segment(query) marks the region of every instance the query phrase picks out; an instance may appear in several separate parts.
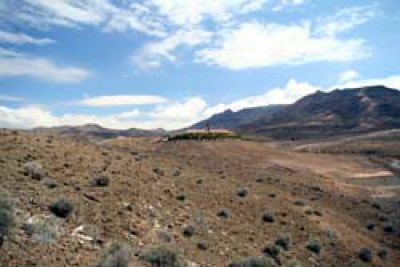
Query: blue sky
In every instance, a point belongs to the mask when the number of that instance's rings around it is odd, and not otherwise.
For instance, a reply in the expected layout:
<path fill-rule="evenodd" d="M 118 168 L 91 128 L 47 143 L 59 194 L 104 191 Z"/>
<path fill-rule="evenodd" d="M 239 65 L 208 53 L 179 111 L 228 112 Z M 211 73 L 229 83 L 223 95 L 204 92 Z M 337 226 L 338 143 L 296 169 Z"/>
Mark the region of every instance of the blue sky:
<path fill-rule="evenodd" d="M 94 123 L 113 128 L 159 128 L 174 129 L 183 127 L 229 108 L 235 110 L 247 107 L 291 103 L 305 95 L 321 90 L 379 84 L 400 88 L 399 49 L 400 37 L 400 3 L 396 0 L 339 0 L 335 1 L 313 0 L 143 0 L 139 1 L 117 0 L 0 0 L 0 127 L 28 128 L 41 126 L 74 125 Z"/>

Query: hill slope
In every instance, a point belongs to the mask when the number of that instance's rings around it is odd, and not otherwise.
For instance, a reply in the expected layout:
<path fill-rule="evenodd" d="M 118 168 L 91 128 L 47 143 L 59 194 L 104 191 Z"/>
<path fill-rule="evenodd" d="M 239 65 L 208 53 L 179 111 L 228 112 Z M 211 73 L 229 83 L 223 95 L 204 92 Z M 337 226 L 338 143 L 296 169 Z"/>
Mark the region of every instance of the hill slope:
<path fill-rule="evenodd" d="M 105 128 L 99 125 L 95 124 L 87 124 L 80 126 L 65 126 L 46 128 L 38 128 L 31 130 L 36 133 L 57 134 L 72 136 L 81 136 L 103 138 L 131 137 L 140 136 L 154 136 L 159 135 L 164 133 L 164 130 L 160 129 L 154 130 L 146 130 L 133 128 L 125 130 L 120 130 Z"/>
<path fill-rule="evenodd" d="M 242 125 L 251 123 L 261 119 L 266 119 L 270 118 L 275 114 L 280 111 L 284 109 L 285 105 L 269 105 L 271 106 L 256 107 L 243 109 L 236 112 L 229 109 L 221 113 L 216 114 L 209 118 L 205 120 L 199 122 L 190 127 L 192 129 L 202 129 L 206 127 L 208 123 L 212 128 L 223 128 L 233 130 L 237 129 L 238 127 Z"/>
<path fill-rule="evenodd" d="M 400 128 L 400 91 L 382 86 L 373 86 L 364 88 L 337 90 L 328 93 L 318 92 L 303 98 L 293 104 L 286 107 L 281 111 L 273 115 L 272 118 L 268 116 L 248 124 L 240 126 L 240 131 L 247 133 L 270 136 L 279 139 L 321 137 L 340 135 L 350 133 L 357 133 L 396 128 Z"/>

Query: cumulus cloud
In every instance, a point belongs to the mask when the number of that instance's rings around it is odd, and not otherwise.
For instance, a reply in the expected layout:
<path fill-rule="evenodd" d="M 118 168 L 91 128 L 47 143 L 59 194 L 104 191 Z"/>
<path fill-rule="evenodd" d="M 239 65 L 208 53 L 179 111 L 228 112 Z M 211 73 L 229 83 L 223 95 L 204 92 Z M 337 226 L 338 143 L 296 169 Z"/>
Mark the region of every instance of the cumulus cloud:
<path fill-rule="evenodd" d="M 47 108 L 43 106 L 33 105 L 26 105 L 16 108 L 9 108 L 4 106 L 0 106 L 0 127 L 17 128 L 49 127 L 67 125 L 75 126 L 90 123 L 95 123 L 107 127 L 119 129 L 135 128 L 152 129 L 158 128 L 173 129 L 178 129 L 196 122 L 204 117 L 203 112 L 206 105 L 205 101 L 197 97 L 193 97 L 181 102 L 177 101 L 170 101 L 169 103 L 161 104 L 148 111 L 141 111 L 137 109 L 109 115 L 105 116 L 90 114 L 77 114 L 73 113 L 56 115 Z"/>
<path fill-rule="evenodd" d="M 347 70 L 339 75 L 339 82 L 344 83 L 342 82 L 347 82 L 359 78 L 360 74 L 357 71 L 353 70 Z"/>
<path fill-rule="evenodd" d="M 24 53 L 17 52 L 13 50 L 5 49 L 0 47 L 0 77 L 8 77 L 27 76 L 54 82 L 73 83 L 79 82 L 85 79 L 90 75 L 89 71 L 81 68 L 73 67 L 65 67 L 57 65 L 48 59 L 29 55 Z"/>
<path fill-rule="evenodd" d="M 26 34 L 20 33 L 15 33 L 3 31 L 0 30 L 0 43 L 9 43 L 18 45 L 23 44 L 44 45 L 51 44 L 55 42 L 54 40 L 46 38 L 36 38 Z"/>
<path fill-rule="evenodd" d="M 201 44 L 209 42 L 212 36 L 212 33 L 199 28 L 194 28 L 192 29 L 186 29 L 177 31 L 176 33 L 163 39 L 159 41 L 152 42 L 147 44 L 138 52 L 133 55 L 132 58 L 133 63 L 140 69 L 148 69 L 160 67 L 163 61 L 176 62 L 177 60 L 175 53 L 176 50 L 181 47 L 194 47 Z"/>
<path fill-rule="evenodd" d="M 218 21 L 226 21 L 236 14 L 245 13 L 257 10 L 261 8 L 268 0 L 175 0 L 171 1 L 157 0 L 150 0 L 146 2 L 150 6 L 154 7 L 163 15 L 167 17 L 169 21 L 177 25 L 192 25 L 197 24 L 206 19 L 210 19 Z"/>
<path fill-rule="evenodd" d="M 168 101 L 166 98 L 158 96 L 152 95 L 113 95 L 109 96 L 102 96 L 86 98 L 82 100 L 76 102 L 73 104 L 91 107 L 119 106 L 128 105 L 142 105 L 155 104 L 164 103 Z"/>
<path fill-rule="evenodd" d="M 361 25 L 367 22 L 376 16 L 378 12 L 375 5 L 368 5 L 366 6 L 359 6 L 347 8 L 340 10 L 332 16 L 324 17 L 318 19 L 318 25 L 316 29 L 316 33 L 321 35 L 334 36 L 340 33 L 343 33 L 348 31 L 359 25 Z"/>
<path fill-rule="evenodd" d="M 299 82 L 294 79 L 290 79 L 285 86 L 281 88 L 279 87 L 266 90 L 266 92 L 262 94 L 253 96 L 249 96 L 226 104 L 218 104 L 212 107 L 208 107 L 205 111 L 205 116 L 210 116 L 216 113 L 222 112 L 228 109 L 235 111 L 240 110 L 244 108 L 253 107 L 264 106 L 276 104 L 289 104 L 293 103 L 302 97 L 315 92 L 323 89 L 319 86 L 313 85 L 307 82 Z"/>
<path fill-rule="evenodd" d="M 20 97 L 13 96 L 7 95 L 0 95 L 0 101 L 15 102 L 23 102 L 27 99 Z"/>
<path fill-rule="evenodd" d="M 382 78 L 362 79 L 357 79 L 342 83 L 340 83 L 331 87 L 330 89 L 343 88 L 355 88 L 368 86 L 375 85 L 382 85 L 387 87 L 396 89 L 400 90 L 400 75 L 392 75 L 394 76 L 390 76 Z"/>
<path fill-rule="evenodd" d="M 280 0 L 277 5 L 273 8 L 274 11 L 278 11 L 288 7 L 301 5 L 307 2 L 307 0 Z"/>
<path fill-rule="evenodd" d="M 242 24 L 237 28 L 227 31 L 217 43 L 213 47 L 203 49 L 197 53 L 197 61 L 211 65 L 215 65 L 235 70 L 239 70 L 247 68 L 267 67 L 285 64 L 293 65 L 321 61 L 341 62 L 357 60 L 369 56 L 369 50 L 362 39 L 341 39 L 334 36 L 320 36 L 314 34 L 311 23 L 304 23 L 297 25 L 264 24 L 257 22 Z"/>

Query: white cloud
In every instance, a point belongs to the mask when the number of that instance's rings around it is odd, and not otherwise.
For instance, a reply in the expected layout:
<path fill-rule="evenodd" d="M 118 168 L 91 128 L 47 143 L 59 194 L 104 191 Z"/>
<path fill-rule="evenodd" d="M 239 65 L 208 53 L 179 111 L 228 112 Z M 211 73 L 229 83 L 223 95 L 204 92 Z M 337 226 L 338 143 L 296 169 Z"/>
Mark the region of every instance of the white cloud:
<path fill-rule="evenodd" d="M 114 95 L 110 96 L 102 96 L 87 98 L 77 102 L 75 104 L 84 106 L 95 107 L 115 106 L 132 105 L 142 105 L 155 104 L 164 103 L 168 101 L 166 98 L 158 96 L 152 95 Z"/>
<path fill-rule="evenodd" d="M 139 52 L 133 55 L 132 59 L 134 64 L 141 69 L 147 69 L 156 68 L 160 66 L 163 61 L 176 62 L 177 60 L 175 54 L 176 50 L 181 47 L 193 47 L 205 43 L 209 42 L 212 36 L 212 33 L 198 28 L 194 28 L 189 30 L 179 30 L 174 34 L 165 38 L 160 41 L 158 41 L 146 44 Z"/>
<path fill-rule="evenodd" d="M 365 46 L 363 40 L 357 39 L 350 39 L 344 40 L 329 36 L 314 36 L 309 22 L 298 25 L 263 24 L 255 22 L 241 24 L 238 28 L 226 32 L 214 47 L 201 50 L 197 54 L 197 61 L 200 62 L 236 70 L 248 68 L 267 67 L 285 64 L 302 64 L 319 61 L 350 61 L 360 59 L 368 56 L 369 52 Z"/>
<path fill-rule="evenodd" d="M 342 9 L 332 16 L 327 17 L 323 18 L 319 18 L 319 25 L 316 29 L 316 33 L 321 35 L 334 36 L 340 33 L 346 32 L 350 30 L 359 25 L 363 24 L 367 22 L 377 15 L 377 11 L 375 5 L 371 5 L 367 6 L 359 6 L 348 8 Z"/>
<path fill-rule="evenodd" d="M 21 33 L 14 33 L 3 31 L 0 30 L 0 43 L 8 43 L 20 45 L 21 44 L 27 44 L 42 45 L 51 44 L 55 42 L 54 40 L 46 38 L 37 38 Z"/>
<path fill-rule="evenodd" d="M 160 12 L 160 14 L 167 17 L 169 21 L 177 25 L 194 25 L 199 23 L 206 19 L 210 19 L 218 21 L 226 21 L 236 14 L 245 13 L 260 9 L 267 0 L 172 0 L 168 1 L 162 0 L 150 0 L 146 2 L 148 6 L 155 8 Z"/>
<path fill-rule="evenodd" d="M 274 11 L 278 11 L 288 7 L 301 5 L 307 2 L 307 0 L 280 0 L 278 4 L 273 8 Z"/>
<path fill-rule="evenodd" d="M 353 70 L 347 70 L 339 75 L 339 82 L 344 83 L 342 82 L 347 82 L 353 80 L 354 80 L 360 77 L 360 75 L 357 71 Z"/>
<path fill-rule="evenodd" d="M 165 26 L 161 18 L 154 16 L 151 9 L 144 5 L 136 3 L 132 3 L 125 8 L 114 8 L 112 15 L 109 20 L 106 24 L 105 29 L 107 31 L 126 31 L 129 29 L 131 29 L 151 35 L 159 37 L 162 37 L 166 35 L 166 31 Z"/>
<path fill-rule="evenodd" d="M 134 128 L 153 129 L 157 128 L 176 129 L 184 127 L 194 123 L 203 118 L 203 111 L 206 105 L 203 99 L 195 97 L 182 102 L 172 102 L 160 105 L 149 111 L 140 111 L 136 109 L 130 111 L 103 116 L 90 114 L 64 114 L 59 116 L 55 115 L 46 108 L 42 106 L 30 105 L 12 109 L 4 106 L 0 106 L 0 127 L 17 128 L 49 127 L 67 125 L 81 125 L 89 123 L 94 123 L 99 124 L 105 127 L 120 129 Z"/>
<path fill-rule="evenodd" d="M 382 85 L 390 88 L 399 89 L 400 91 L 400 75 L 392 75 L 394 76 L 390 76 L 382 78 L 364 79 L 354 80 L 347 82 L 341 83 L 333 86 L 329 89 L 344 88 L 355 88 L 368 86 L 375 85 Z"/>
<path fill-rule="evenodd" d="M 71 67 L 64 67 L 58 66 L 51 61 L 45 58 L 37 57 L 2 48 L 0 46 L 0 77 L 6 77 L 27 76 L 55 82 L 74 83 L 79 82 L 85 79 L 90 75 L 89 71 L 81 68 Z"/>
<path fill-rule="evenodd" d="M 93 25 L 98 25 L 104 21 L 107 17 L 115 8 L 108 0 L 56 0 L 52 1 L 42 0 L 24 0 L 21 4 L 15 5 L 9 0 L 6 8 L 10 9 L 14 8 L 17 12 L 15 12 L 15 16 L 7 19 L 12 19 L 32 23 L 33 26 L 46 27 L 54 25 L 72 27 L 80 24 Z"/>
<path fill-rule="evenodd" d="M 210 116 L 216 113 L 222 112 L 228 109 L 235 111 L 240 110 L 244 108 L 253 107 L 263 106 L 275 104 L 289 104 L 293 103 L 302 97 L 315 92 L 318 90 L 322 90 L 322 88 L 311 84 L 307 82 L 299 82 L 293 79 L 290 79 L 284 88 L 276 88 L 268 89 L 264 94 L 253 96 L 246 97 L 232 102 L 227 104 L 219 104 L 212 107 L 208 107 L 205 111 L 205 116 Z"/>
<path fill-rule="evenodd" d="M 18 102 L 23 102 L 27 99 L 20 97 L 13 96 L 7 95 L 0 95 L 0 101 Z"/>

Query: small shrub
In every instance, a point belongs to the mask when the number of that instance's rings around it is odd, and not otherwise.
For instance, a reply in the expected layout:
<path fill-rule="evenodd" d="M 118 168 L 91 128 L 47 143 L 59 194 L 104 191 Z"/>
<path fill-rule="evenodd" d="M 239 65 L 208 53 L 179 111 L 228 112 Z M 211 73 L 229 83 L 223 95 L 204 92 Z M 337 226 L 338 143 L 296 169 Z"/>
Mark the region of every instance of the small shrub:
<path fill-rule="evenodd" d="M 358 254 L 359 259 L 363 261 L 364 262 L 371 262 L 373 257 L 371 250 L 367 248 L 364 248 L 360 250 Z"/>
<path fill-rule="evenodd" d="M 0 194 L 0 247 L 4 241 L 4 237 L 9 236 L 12 230 L 15 225 L 15 220 L 14 209 L 13 205 L 8 197 L 2 194 Z"/>
<path fill-rule="evenodd" d="M 129 266 L 130 258 L 130 253 L 129 248 L 125 245 L 118 243 L 112 243 L 104 253 L 101 260 L 96 266 L 97 267 L 127 267 Z"/>
<path fill-rule="evenodd" d="M 300 267 L 302 266 L 300 262 L 296 260 L 292 260 L 288 262 L 287 266 L 290 267 Z"/>
<path fill-rule="evenodd" d="M 263 214 L 262 218 L 263 222 L 269 223 L 273 223 L 275 221 L 274 214 L 269 212 L 270 213 L 267 213 Z"/>
<path fill-rule="evenodd" d="M 237 192 L 237 195 L 242 198 L 246 197 L 248 194 L 248 189 L 246 188 L 239 188 Z"/>
<path fill-rule="evenodd" d="M 276 245 L 287 251 L 290 249 L 291 241 L 291 240 L 290 236 L 286 235 L 287 236 L 282 236 L 278 238 L 275 242 L 275 246 Z"/>
<path fill-rule="evenodd" d="M 353 262 L 352 260 L 348 266 L 349 267 L 371 267 L 371 265 L 360 261 L 358 260 L 353 260 Z"/>
<path fill-rule="evenodd" d="M 375 224 L 371 223 L 368 223 L 366 227 L 368 230 L 373 231 L 375 228 Z"/>
<path fill-rule="evenodd" d="M 181 171 L 179 170 L 177 170 L 173 172 L 175 173 L 171 174 L 176 177 L 181 175 Z"/>
<path fill-rule="evenodd" d="M 185 201 L 186 199 L 186 195 L 184 194 L 180 194 L 175 198 L 179 201 Z"/>
<path fill-rule="evenodd" d="M 301 199 L 299 199 L 295 201 L 294 204 L 294 205 L 299 206 L 305 206 L 305 201 Z"/>
<path fill-rule="evenodd" d="M 198 242 L 197 244 L 197 248 L 204 251 L 208 249 L 208 247 L 206 243 L 202 242 Z"/>
<path fill-rule="evenodd" d="M 66 218 L 72 213 L 74 208 L 72 204 L 69 202 L 65 200 L 61 199 L 54 203 L 49 206 L 50 211 L 56 216 L 62 218 Z"/>
<path fill-rule="evenodd" d="M 386 249 L 381 249 L 378 253 L 377 255 L 379 255 L 377 256 L 383 260 L 386 260 L 388 255 L 388 251 Z"/>
<path fill-rule="evenodd" d="M 227 219 L 229 216 L 229 211 L 225 209 L 221 209 L 223 210 L 220 210 L 217 214 L 218 217 L 223 219 Z"/>
<path fill-rule="evenodd" d="M 272 258 L 277 258 L 280 253 L 280 249 L 277 245 L 271 244 L 268 245 L 264 248 L 263 253 Z"/>
<path fill-rule="evenodd" d="M 110 181 L 110 179 L 106 176 L 101 176 L 94 178 L 93 183 L 94 186 L 103 187 L 105 187 L 109 185 Z"/>
<path fill-rule="evenodd" d="M 189 238 L 193 236 L 195 232 L 195 228 L 192 226 L 188 226 L 184 228 L 183 233 L 184 236 Z"/>
<path fill-rule="evenodd" d="M 33 217 L 28 220 L 28 221 L 24 226 L 24 228 L 25 232 L 35 240 L 41 242 L 46 243 L 50 243 L 54 242 L 57 238 L 58 236 L 58 232 L 57 225 L 49 218 L 42 219 L 37 217 Z"/>
<path fill-rule="evenodd" d="M 153 267 L 183 267 L 183 266 L 180 262 L 176 252 L 173 251 L 164 247 L 157 247 L 159 248 L 154 248 L 149 250 L 143 254 L 140 258 L 143 261 L 148 263 Z"/>
<path fill-rule="evenodd" d="M 165 174 L 164 170 L 160 169 L 162 168 L 157 167 L 155 168 L 153 168 L 153 172 L 158 175 L 160 176 L 164 176 Z"/>
<path fill-rule="evenodd" d="M 47 187 L 47 188 L 52 189 L 56 188 L 57 186 L 57 184 L 53 179 L 49 178 L 44 178 L 41 183 Z"/>
<path fill-rule="evenodd" d="M 276 266 L 274 262 L 271 259 L 258 257 L 253 257 L 229 264 L 229 267 L 274 267 Z"/>
<path fill-rule="evenodd" d="M 31 161 L 24 164 L 24 173 L 25 175 L 30 177 L 35 180 L 42 180 L 45 176 L 45 174 L 43 170 L 41 165 L 39 163 Z"/>
<path fill-rule="evenodd" d="M 307 249 L 316 254 L 320 254 L 320 253 L 322 249 L 322 245 L 321 245 L 319 240 L 315 239 L 310 239 L 307 244 Z"/>
<path fill-rule="evenodd" d="M 395 233 L 396 231 L 394 226 L 392 225 L 394 224 L 389 223 L 385 223 L 384 227 L 383 228 L 384 232 L 387 233 Z"/>

